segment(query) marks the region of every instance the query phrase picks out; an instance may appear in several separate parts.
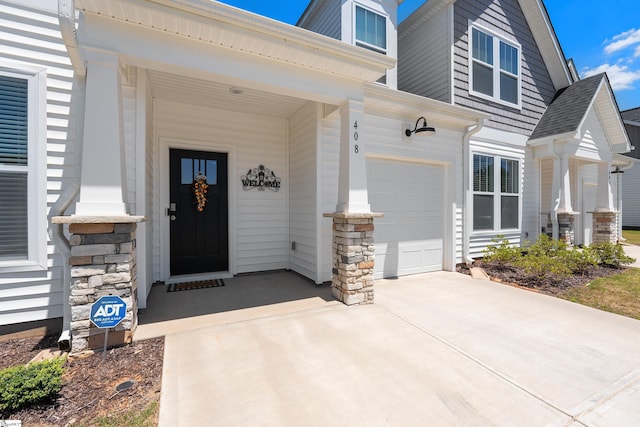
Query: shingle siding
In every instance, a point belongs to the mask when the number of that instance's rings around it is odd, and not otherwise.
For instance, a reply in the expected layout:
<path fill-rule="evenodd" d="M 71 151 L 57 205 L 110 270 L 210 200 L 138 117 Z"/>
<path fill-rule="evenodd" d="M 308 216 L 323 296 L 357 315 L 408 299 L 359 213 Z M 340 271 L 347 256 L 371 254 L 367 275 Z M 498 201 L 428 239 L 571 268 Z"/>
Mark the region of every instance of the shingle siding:
<path fill-rule="evenodd" d="M 529 27 L 517 0 L 504 0 L 497 2 L 490 0 L 458 0 L 454 6 L 454 103 L 492 114 L 489 126 L 526 135 L 530 135 L 546 108 L 554 97 L 555 89 Z M 521 44 L 521 56 L 522 109 L 513 108 L 469 95 L 468 36 L 469 20 Z"/>

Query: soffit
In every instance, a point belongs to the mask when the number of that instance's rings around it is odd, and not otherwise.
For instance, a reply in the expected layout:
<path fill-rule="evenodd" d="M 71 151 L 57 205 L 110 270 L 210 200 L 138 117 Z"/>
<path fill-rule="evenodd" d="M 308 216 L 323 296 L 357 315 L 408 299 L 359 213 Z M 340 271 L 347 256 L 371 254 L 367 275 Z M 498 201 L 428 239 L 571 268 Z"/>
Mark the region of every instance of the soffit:
<path fill-rule="evenodd" d="M 360 81 L 374 81 L 395 65 L 395 60 L 384 55 L 344 43 L 340 41 L 217 2 L 206 0 L 76 0 L 76 8 L 85 13 L 94 14 L 167 33 L 186 37 L 195 41 L 209 43 L 246 53 Z"/>
<path fill-rule="evenodd" d="M 154 70 L 146 70 L 150 83 L 152 96 L 157 99 L 215 109 L 224 110 L 277 118 L 288 118 L 303 106 L 306 101 L 296 98 L 240 87 L 234 88 L 241 90 L 239 94 L 232 93 L 228 84 L 188 77 Z"/>

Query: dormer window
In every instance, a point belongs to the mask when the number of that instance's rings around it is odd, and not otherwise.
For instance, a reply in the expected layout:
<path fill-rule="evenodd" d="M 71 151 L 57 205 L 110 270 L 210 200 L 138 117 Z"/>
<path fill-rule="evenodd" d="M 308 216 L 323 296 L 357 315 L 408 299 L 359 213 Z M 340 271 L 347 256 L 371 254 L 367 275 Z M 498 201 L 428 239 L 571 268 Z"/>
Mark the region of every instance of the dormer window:
<path fill-rule="evenodd" d="M 521 100 L 520 46 L 486 30 L 471 25 L 470 30 L 470 94 L 499 102 L 513 107 L 520 108 Z"/>
<path fill-rule="evenodd" d="M 355 7 L 355 45 L 362 47 L 381 53 L 386 54 L 387 50 L 386 17 L 357 5 Z"/>

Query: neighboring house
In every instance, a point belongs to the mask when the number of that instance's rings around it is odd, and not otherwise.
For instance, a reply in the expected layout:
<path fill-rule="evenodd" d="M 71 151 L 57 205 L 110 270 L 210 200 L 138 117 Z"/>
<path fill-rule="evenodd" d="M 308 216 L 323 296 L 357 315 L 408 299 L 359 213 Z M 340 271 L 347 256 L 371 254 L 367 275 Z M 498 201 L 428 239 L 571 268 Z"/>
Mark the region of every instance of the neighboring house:
<path fill-rule="evenodd" d="M 392 277 L 439 270 L 455 271 L 456 265 L 481 255 L 490 240 L 502 234 L 515 243 L 534 238 L 550 223 L 553 235 L 571 236 L 562 220 L 582 207 L 583 169 L 589 171 L 599 203 L 595 209 L 611 215 L 608 172 L 616 160 L 612 154 L 630 150 L 606 77 L 574 83 L 542 5 L 537 2 L 431 0 L 397 27 L 397 0 L 313 0 L 295 27 L 216 2 L 171 0 L 124 1 L 2 0 L 2 91 L 11 92 L 16 75 L 28 95 L 9 94 L 16 98 L 35 97 L 19 120 L 27 120 L 31 132 L 18 143 L 6 142 L 4 148 L 21 147 L 0 169 L 3 179 L 27 180 L 27 190 L 3 183 L 2 196 L 30 208 L 4 212 L 16 216 L 16 241 L 28 241 L 28 248 L 5 246 L 0 281 L 0 326 L 64 316 L 64 328 L 72 332 L 74 350 L 81 351 L 99 336 L 88 322 L 88 305 L 101 295 L 116 293 L 125 299 L 130 313 L 120 329 L 135 330 L 137 307 L 146 307 L 151 285 L 226 277 L 249 272 L 290 269 L 317 283 L 333 281 L 335 296 L 346 303 L 371 302 L 374 277 Z M 576 112 L 571 128 L 556 128 L 566 96 L 589 99 Z M 209 186 L 205 204 L 194 204 L 193 183 L 203 174 Z M 576 243 L 587 242 L 584 222 L 576 230 Z"/>
<path fill-rule="evenodd" d="M 614 210 L 608 173 L 618 160 L 614 155 L 628 150 L 628 142 L 609 83 L 603 75 L 575 83 L 542 2 L 520 1 L 430 0 L 399 25 L 398 38 L 398 89 L 487 113 L 491 116 L 482 127 L 470 133 L 465 141 L 464 162 L 465 209 L 464 232 L 465 260 L 479 256 L 493 239 L 502 236 L 515 243 L 536 239 L 541 231 L 577 244 L 590 244 L 593 240 L 591 212 L 598 211 L 596 217 L 608 224 Z M 600 238 L 616 240 L 616 236 L 606 233 Z"/>
<path fill-rule="evenodd" d="M 640 229 L 640 190 L 640 167 L 637 166 L 630 169 L 622 170 L 618 177 L 622 182 L 620 189 L 620 197 L 622 201 L 623 212 L 622 217 L 622 227 L 633 229 Z M 637 162 L 640 161 L 640 107 L 621 112 L 627 132 L 634 149 L 625 155 L 633 159 Z"/>

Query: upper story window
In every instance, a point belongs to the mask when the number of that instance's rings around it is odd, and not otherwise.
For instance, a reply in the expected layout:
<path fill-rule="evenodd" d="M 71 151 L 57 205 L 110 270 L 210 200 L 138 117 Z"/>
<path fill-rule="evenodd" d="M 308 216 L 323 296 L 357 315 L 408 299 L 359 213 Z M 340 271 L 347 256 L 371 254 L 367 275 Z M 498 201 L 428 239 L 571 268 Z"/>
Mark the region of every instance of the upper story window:
<path fill-rule="evenodd" d="M 370 49 L 380 53 L 386 54 L 387 48 L 386 17 L 364 8 L 357 5 L 355 7 L 355 45 Z"/>
<path fill-rule="evenodd" d="M 520 46 L 486 30 L 471 26 L 470 31 L 471 36 L 470 75 L 470 94 L 496 101 L 519 108 L 521 103 Z"/>
<path fill-rule="evenodd" d="M 0 271 L 20 271 L 46 268 L 46 171 L 41 169 L 46 167 L 44 162 L 46 151 L 46 137 L 44 129 L 46 117 L 46 78 L 43 71 L 25 72 L 0 68 L 0 215 L 2 226 L 0 230 Z"/>

